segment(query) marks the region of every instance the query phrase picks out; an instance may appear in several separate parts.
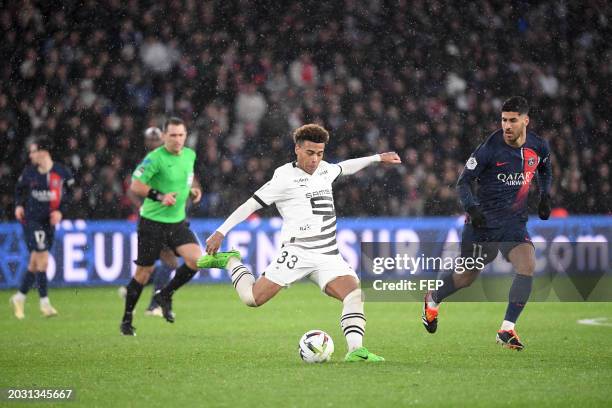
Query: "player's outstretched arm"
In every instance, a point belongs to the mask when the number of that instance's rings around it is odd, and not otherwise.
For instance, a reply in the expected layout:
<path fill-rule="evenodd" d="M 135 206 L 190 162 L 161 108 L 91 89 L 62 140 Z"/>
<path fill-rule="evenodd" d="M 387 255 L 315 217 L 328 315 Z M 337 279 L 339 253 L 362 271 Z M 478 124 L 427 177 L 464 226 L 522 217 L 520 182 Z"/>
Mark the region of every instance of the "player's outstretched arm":
<path fill-rule="evenodd" d="M 261 204 L 251 197 L 235 210 L 224 222 L 206 241 L 206 252 L 211 255 L 216 253 L 219 249 L 224 238 L 230 230 L 243 221 L 254 212 L 262 208 Z"/>
<path fill-rule="evenodd" d="M 401 160 L 399 156 L 396 152 L 385 152 L 379 154 L 381 163 L 394 164 L 400 164 Z"/>
<path fill-rule="evenodd" d="M 398 154 L 394 152 L 386 152 L 375 155 L 351 159 L 338 163 L 342 170 L 342 174 L 346 175 L 350 175 L 356 173 L 366 167 L 373 163 L 380 162 L 390 164 L 398 164 L 402 162 Z"/>

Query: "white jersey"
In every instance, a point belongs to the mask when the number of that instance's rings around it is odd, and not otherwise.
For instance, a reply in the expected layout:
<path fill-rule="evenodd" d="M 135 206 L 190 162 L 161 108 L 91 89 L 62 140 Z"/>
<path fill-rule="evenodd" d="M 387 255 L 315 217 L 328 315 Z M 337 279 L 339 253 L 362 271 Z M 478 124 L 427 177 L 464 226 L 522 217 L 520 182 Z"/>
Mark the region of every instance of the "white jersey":
<path fill-rule="evenodd" d="M 275 204 L 284 221 L 281 231 L 282 243 L 323 254 L 334 255 L 339 253 L 336 241 L 336 216 L 333 198 L 332 184 L 342 172 L 342 166 L 321 161 L 315 173 L 311 175 L 297 167 L 296 163 L 288 163 L 276 169 L 272 179 L 255 192 L 253 198 L 264 207 Z"/>

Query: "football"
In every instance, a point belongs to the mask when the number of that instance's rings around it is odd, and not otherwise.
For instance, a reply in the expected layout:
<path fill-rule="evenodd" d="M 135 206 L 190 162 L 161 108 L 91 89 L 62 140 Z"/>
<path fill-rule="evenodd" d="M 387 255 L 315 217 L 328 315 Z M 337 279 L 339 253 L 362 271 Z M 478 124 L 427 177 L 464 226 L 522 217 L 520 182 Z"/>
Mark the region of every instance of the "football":
<path fill-rule="evenodd" d="M 299 354 L 302 360 L 308 363 L 322 363 L 330 360 L 334 350 L 334 344 L 332 338 L 325 332 L 321 330 L 310 330 L 301 337 L 298 348 L 299 350 Z"/>

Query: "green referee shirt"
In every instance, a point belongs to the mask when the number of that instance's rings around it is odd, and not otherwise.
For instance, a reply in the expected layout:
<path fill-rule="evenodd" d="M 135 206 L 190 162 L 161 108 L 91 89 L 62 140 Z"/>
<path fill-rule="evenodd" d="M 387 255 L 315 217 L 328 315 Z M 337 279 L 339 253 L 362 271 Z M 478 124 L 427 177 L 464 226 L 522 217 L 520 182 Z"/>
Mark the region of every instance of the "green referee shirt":
<path fill-rule="evenodd" d="M 192 149 L 184 147 L 178 155 L 171 154 L 163 145 L 149 153 L 132 174 L 132 179 L 138 180 L 163 194 L 176 193 L 176 203 L 172 206 L 163 206 L 161 202 L 145 198 L 144 202 L 140 209 L 140 216 L 155 221 L 166 223 L 174 223 L 182 221 L 186 218 L 185 208 L 193 180 L 193 172 L 196 155 Z"/>

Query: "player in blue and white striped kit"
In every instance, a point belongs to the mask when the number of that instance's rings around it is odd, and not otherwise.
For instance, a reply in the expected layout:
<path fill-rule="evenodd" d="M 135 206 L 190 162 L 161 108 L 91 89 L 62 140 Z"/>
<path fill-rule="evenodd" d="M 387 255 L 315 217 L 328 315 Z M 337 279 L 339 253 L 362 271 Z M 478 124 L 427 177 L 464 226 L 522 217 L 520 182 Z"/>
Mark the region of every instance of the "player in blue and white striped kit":
<path fill-rule="evenodd" d="M 538 211 L 539 217 L 544 220 L 549 218 L 551 210 L 550 190 L 552 178 L 550 151 L 547 141 L 527 130 L 529 105 L 523 97 L 512 97 L 503 103 L 501 115 L 502 128 L 489 136 L 472 154 L 459 178 L 457 187 L 462 205 L 468 214 L 462 235 L 461 257 L 481 258 L 484 265 L 492 262 L 500 251 L 507 260 L 511 262 L 516 272 L 509 294 L 509 301 L 501 327 L 497 334 L 497 342 L 507 348 L 521 351 L 524 347 L 515 330 L 515 324 L 531 293 L 535 261 L 535 251 L 526 227 L 527 218 L 527 198 L 532 180 L 537 176 L 540 195 Z M 434 333 L 437 328 L 438 307 L 441 301 L 463 287 L 468 287 L 477 277 L 481 270 L 475 268 L 461 274 L 454 272 L 443 277 L 444 285 L 437 290 L 426 294 L 422 320 L 427 332 Z M 472 182 L 478 183 L 477 198 L 472 193 Z"/>
<path fill-rule="evenodd" d="M 25 239 L 30 255 L 28 269 L 23 276 L 21 285 L 17 293 L 10 298 L 10 302 L 13 307 L 15 316 L 19 319 L 25 318 L 24 309 L 26 295 L 36 279 L 40 297 L 40 309 L 45 317 L 57 316 L 57 312 L 50 303 L 47 292 L 47 270 L 49 251 L 53 243 L 55 226 L 61 221 L 65 206 L 69 200 L 71 187 L 74 183 L 74 178 L 70 170 L 63 165 L 53 162 L 50 152 L 51 144 L 47 138 L 40 138 L 28 146 L 30 159 L 33 164 L 26 167 L 17 182 L 15 193 L 15 218 L 22 223 Z"/>

